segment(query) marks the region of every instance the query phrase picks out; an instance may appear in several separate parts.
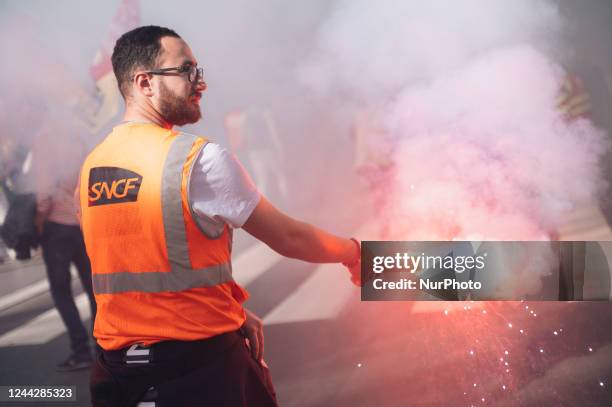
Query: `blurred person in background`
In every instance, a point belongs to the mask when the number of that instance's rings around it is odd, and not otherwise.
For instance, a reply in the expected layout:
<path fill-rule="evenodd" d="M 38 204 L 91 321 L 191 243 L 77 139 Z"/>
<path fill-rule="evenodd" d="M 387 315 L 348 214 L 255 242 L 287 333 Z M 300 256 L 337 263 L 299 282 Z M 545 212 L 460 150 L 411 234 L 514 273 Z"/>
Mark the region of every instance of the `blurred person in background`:
<path fill-rule="evenodd" d="M 11 202 L 13 201 L 14 193 L 14 179 L 18 172 L 18 166 L 16 162 L 17 154 L 15 154 L 15 143 L 11 138 L 3 137 L 0 140 L 0 188 L 1 192 L 0 199 L 0 218 L 2 222 L 2 238 L 0 242 L 0 263 L 4 263 L 8 257 L 7 244 L 5 240 L 11 240 L 10 232 L 4 226 Z M 9 235 L 6 234 L 8 231 Z"/>
<path fill-rule="evenodd" d="M 35 223 L 41 238 L 42 253 L 53 300 L 69 334 L 71 351 L 68 357 L 57 365 L 58 371 L 70 371 L 89 367 L 92 362 L 90 339 L 91 330 L 86 328 L 82 321 L 73 297 L 70 268 L 73 263 L 89 300 L 92 322 L 95 318 L 96 308 L 91 279 L 91 269 L 77 215 L 74 194 L 78 179 L 78 172 L 86 153 L 84 142 L 78 135 L 82 129 L 57 122 L 57 124 L 44 126 L 35 138 L 32 148 L 32 180 L 36 196 L 37 209 Z"/>
<path fill-rule="evenodd" d="M 558 107 L 565 113 L 569 121 L 584 119 L 590 120 L 599 128 L 606 132 L 608 144 L 606 153 L 599 162 L 607 184 L 604 194 L 600 199 L 600 207 L 609 224 L 612 220 L 612 53 L 609 48 L 612 38 L 612 29 L 610 25 L 612 18 L 612 9 L 608 0 L 585 0 L 579 3 L 571 0 L 557 0 L 561 14 L 567 19 L 567 31 L 564 39 L 565 51 L 560 58 L 564 67 L 569 73 L 563 85 Z"/>
<path fill-rule="evenodd" d="M 28 181 L 31 158 L 29 148 L 22 142 L 9 137 L 1 139 L 0 152 L 0 185 L 2 189 L 3 200 L 2 205 L 2 227 L 0 233 L 2 237 L 2 257 L 6 258 L 8 254 L 6 247 L 13 249 L 17 260 L 29 260 L 33 249 L 37 248 L 39 244 L 39 237 L 34 224 L 35 210 L 36 203 L 34 195 L 28 187 Z"/>
<path fill-rule="evenodd" d="M 224 124 L 227 132 L 229 143 L 233 153 L 237 155 L 242 163 L 253 177 L 255 183 L 260 193 L 278 202 L 286 202 L 289 197 L 287 183 L 283 171 L 283 150 L 273 115 L 270 110 L 253 108 L 246 109 L 237 109 L 226 114 L 224 118 Z"/>

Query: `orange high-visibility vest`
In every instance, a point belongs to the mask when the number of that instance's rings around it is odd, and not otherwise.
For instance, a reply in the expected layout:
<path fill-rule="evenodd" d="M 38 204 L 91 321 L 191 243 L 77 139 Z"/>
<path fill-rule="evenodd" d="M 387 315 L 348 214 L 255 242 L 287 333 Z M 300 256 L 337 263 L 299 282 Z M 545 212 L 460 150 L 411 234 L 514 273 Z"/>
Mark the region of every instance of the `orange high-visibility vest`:
<path fill-rule="evenodd" d="M 94 292 L 97 304 L 94 334 L 100 346 L 107 350 L 119 349 L 136 343 L 147 345 L 164 340 L 198 340 L 238 329 L 246 319 L 242 305 L 249 293 L 233 281 L 231 270 L 231 232 L 228 225 L 216 236 L 200 228 L 194 219 L 188 198 L 189 180 L 195 159 L 207 141 L 203 138 L 168 130 L 152 124 L 126 123 L 114 128 L 111 134 L 89 154 L 81 170 L 80 193 L 81 223 L 88 254 L 91 262 Z"/>

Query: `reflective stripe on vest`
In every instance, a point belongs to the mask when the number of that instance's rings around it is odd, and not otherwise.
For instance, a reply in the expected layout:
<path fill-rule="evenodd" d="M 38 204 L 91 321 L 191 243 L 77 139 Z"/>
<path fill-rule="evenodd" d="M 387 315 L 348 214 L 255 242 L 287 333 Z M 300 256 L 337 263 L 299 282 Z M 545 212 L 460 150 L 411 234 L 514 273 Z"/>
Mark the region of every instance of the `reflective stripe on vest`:
<path fill-rule="evenodd" d="M 231 261 L 199 269 L 192 269 L 190 258 L 183 212 L 181 191 L 183 171 L 183 167 L 195 141 L 199 138 L 192 135 L 181 133 L 173 140 L 164 163 L 161 190 L 162 211 L 165 240 L 170 268 L 170 272 L 120 272 L 100 274 L 96 273 L 92 274 L 94 293 L 99 294 L 113 294 L 125 292 L 145 292 L 149 293 L 167 291 L 181 291 L 193 288 L 214 286 L 233 281 L 231 270 Z M 196 156 L 206 144 L 205 142 L 196 154 Z"/>
<path fill-rule="evenodd" d="M 120 272 L 105 274 L 96 274 L 92 275 L 95 294 L 113 294 L 125 292 L 147 292 L 149 293 L 167 291 L 181 291 L 193 288 L 201 287 L 214 286 L 228 282 L 233 281 L 229 264 L 214 265 L 203 269 L 195 270 L 178 270 L 173 268 L 171 272 L 143 272 L 139 273 L 129 272 Z"/>

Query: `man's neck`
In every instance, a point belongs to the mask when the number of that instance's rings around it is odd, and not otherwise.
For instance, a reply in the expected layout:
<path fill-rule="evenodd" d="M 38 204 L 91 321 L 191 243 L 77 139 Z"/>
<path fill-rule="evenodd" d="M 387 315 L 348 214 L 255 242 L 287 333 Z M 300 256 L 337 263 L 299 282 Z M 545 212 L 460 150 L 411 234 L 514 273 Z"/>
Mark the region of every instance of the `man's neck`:
<path fill-rule="evenodd" d="M 151 107 L 148 106 L 144 107 L 131 103 L 127 103 L 127 104 L 124 116 L 124 122 L 140 122 L 151 123 L 167 129 L 172 129 L 173 125 L 165 120 L 158 112 Z"/>

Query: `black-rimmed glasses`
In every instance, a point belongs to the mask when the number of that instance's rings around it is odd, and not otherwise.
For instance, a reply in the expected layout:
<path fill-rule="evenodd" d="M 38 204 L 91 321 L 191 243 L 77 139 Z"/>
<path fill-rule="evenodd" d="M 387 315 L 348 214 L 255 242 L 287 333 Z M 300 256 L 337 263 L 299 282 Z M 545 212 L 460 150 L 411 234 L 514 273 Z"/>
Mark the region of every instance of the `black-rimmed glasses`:
<path fill-rule="evenodd" d="M 147 74 L 152 74 L 163 75 L 169 72 L 174 71 L 178 72 L 180 74 L 184 73 L 188 73 L 188 81 L 193 82 L 198 78 L 203 79 L 203 68 L 199 67 L 199 68 L 195 65 L 185 65 L 177 67 L 162 68 L 146 71 Z"/>

